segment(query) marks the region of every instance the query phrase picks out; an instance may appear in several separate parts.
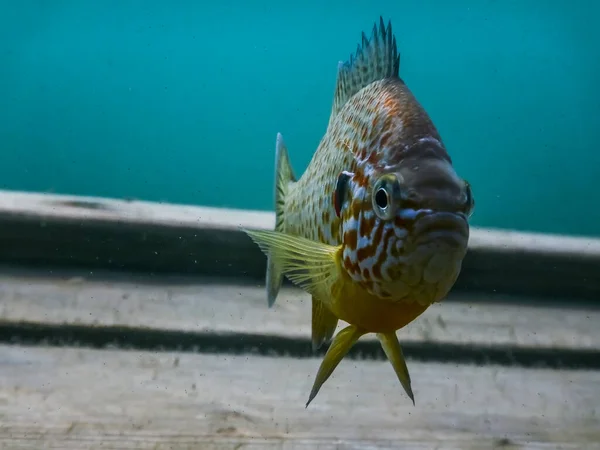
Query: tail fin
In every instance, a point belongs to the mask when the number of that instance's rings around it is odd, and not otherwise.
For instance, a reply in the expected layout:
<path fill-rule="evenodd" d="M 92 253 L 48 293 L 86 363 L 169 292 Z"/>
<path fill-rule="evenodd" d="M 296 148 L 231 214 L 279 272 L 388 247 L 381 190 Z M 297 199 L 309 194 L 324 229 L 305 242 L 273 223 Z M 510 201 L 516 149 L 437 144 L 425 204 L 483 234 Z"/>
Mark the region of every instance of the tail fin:
<path fill-rule="evenodd" d="M 289 183 L 296 181 L 289 159 L 287 148 L 282 135 L 278 132 L 276 142 L 275 173 L 275 189 L 274 193 L 275 209 L 275 231 L 283 231 L 284 227 L 285 198 L 288 192 Z M 268 302 L 269 307 L 273 306 L 281 286 L 284 274 L 269 255 L 267 261 L 266 282 Z"/>

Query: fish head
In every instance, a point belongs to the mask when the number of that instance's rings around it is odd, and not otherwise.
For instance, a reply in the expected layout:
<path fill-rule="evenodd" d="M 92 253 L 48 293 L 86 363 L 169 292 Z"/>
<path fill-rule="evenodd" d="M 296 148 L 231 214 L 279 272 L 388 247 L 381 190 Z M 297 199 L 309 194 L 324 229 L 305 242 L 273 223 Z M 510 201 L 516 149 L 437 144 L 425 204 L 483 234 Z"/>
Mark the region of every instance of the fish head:
<path fill-rule="evenodd" d="M 344 234 L 343 265 L 350 276 L 372 294 L 384 298 L 430 304 L 444 298 L 454 284 L 460 272 L 463 259 L 467 251 L 469 235 L 469 219 L 475 206 L 470 184 L 458 176 L 448 156 L 434 156 L 402 160 L 394 165 L 371 169 L 368 176 L 362 175 L 364 189 L 353 189 L 354 197 L 350 205 L 346 220 L 342 224 Z"/>

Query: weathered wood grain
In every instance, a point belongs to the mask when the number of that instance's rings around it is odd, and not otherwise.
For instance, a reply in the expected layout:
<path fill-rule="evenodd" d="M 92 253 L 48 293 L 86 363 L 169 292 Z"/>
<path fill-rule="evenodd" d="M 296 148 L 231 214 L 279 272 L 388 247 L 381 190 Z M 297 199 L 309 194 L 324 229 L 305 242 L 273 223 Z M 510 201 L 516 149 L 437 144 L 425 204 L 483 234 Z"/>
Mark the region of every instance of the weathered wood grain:
<path fill-rule="evenodd" d="M 251 228 L 272 228 L 274 221 L 272 213 L 84 197 L 63 196 L 0 191 L 0 261 L 48 266 L 81 266 L 145 271 L 243 277 L 259 280 L 264 278 L 265 257 L 246 235 L 239 231 L 239 226 Z M 592 239 L 474 228 L 470 241 L 470 249 L 464 262 L 463 271 L 456 285 L 456 289 L 501 292 L 516 294 L 584 298 L 596 301 L 600 296 L 600 240 Z"/>
<path fill-rule="evenodd" d="M 401 390 L 391 368 L 385 362 L 343 361 L 309 409 L 303 407 L 319 360 L 238 356 L 206 355 L 0 346 L 0 440 L 2 448 L 121 449 L 425 449 L 600 449 L 600 372 L 521 370 L 514 368 L 479 367 L 415 363 L 411 365 L 416 401 L 415 408 Z"/>
<path fill-rule="evenodd" d="M 307 349 L 310 335 L 310 296 L 297 288 L 283 288 L 279 299 L 272 309 L 267 308 L 264 286 L 225 284 L 228 279 L 169 279 L 154 277 L 139 277 L 129 282 L 125 276 L 110 279 L 74 277 L 68 274 L 43 276 L 36 272 L 22 272 L 21 275 L 0 275 L 0 325 L 25 323 L 30 324 L 73 325 L 100 327 L 116 327 L 212 334 L 230 334 L 270 336 L 305 340 Z M 570 309 L 551 306 L 524 306 L 517 301 L 510 303 L 494 303 L 474 294 L 453 294 L 449 300 L 433 306 L 414 322 L 398 333 L 403 343 L 494 347 L 575 350 L 588 350 L 600 352 L 600 309 Z M 360 341 L 372 339 L 368 335 Z"/>

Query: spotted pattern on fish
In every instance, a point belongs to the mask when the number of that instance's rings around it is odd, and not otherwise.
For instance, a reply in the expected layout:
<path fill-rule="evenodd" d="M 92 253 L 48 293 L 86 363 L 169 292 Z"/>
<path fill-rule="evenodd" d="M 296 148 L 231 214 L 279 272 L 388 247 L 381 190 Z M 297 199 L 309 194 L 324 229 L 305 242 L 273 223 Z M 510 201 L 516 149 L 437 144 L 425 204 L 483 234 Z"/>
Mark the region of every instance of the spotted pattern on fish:
<path fill-rule="evenodd" d="M 291 184 L 286 200 L 284 232 L 335 245 L 343 244 L 343 266 L 349 276 L 368 291 L 382 298 L 430 303 L 446 293 L 455 280 L 451 273 L 460 271 L 460 261 L 448 270 L 450 275 L 437 284 L 423 283 L 423 272 L 434 252 L 429 253 L 419 260 L 419 255 L 413 255 L 407 245 L 406 240 L 420 211 L 416 209 L 403 211 L 393 221 L 383 221 L 374 213 L 371 197 L 375 178 L 398 167 L 403 161 L 416 155 L 423 157 L 431 156 L 451 162 L 436 128 L 425 111 L 401 79 L 395 75 L 371 83 L 352 96 L 332 119 L 306 171 L 298 182 Z M 335 208 L 335 192 L 338 175 L 343 171 L 354 173 L 347 184 L 349 194 L 342 205 L 342 215 L 338 218 Z M 388 40 L 384 27 L 377 31 Z"/>
<path fill-rule="evenodd" d="M 407 236 L 412 221 L 398 218 L 393 222 L 385 222 L 377 218 L 372 208 L 369 187 L 375 172 L 383 172 L 392 168 L 401 160 L 403 153 L 410 152 L 411 145 L 422 139 L 441 141 L 433 125 L 427 120 L 419 106 L 400 80 L 385 80 L 370 85 L 350 100 L 333 122 L 321 142 L 306 173 L 287 196 L 287 209 L 286 232 L 303 236 L 333 245 L 344 244 L 343 265 L 350 276 L 368 290 L 382 297 L 392 298 L 392 293 L 379 289 L 377 281 L 391 280 L 398 274 L 391 270 L 389 254 L 398 259 L 402 257 L 404 250 L 403 239 Z M 342 220 L 336 216 L 333 197 L 337 178 L 342 169 L 354 173 L 349 184 L 351 202 L 342 205 Z M 406 283 L 403 298 L 410 294 L 409 286 L 418 283 L 419 273 L 402 272 L 400 280 Z"/>
<path fill-rule="evenodd" d="M 381 17 L 379 27 L 375 25 L 370 40 L 364 34 L 355 56 L 339 64 L 333 103 L 327 129 L 303 176 L 296 181 L 282 134 L 277 134 L 275 160 L 275 204 L 276 226 L 274 231 L 246 231 L 267 256 L 266 286 L 268 305 L 273 306 L 284 276 L 312 296 L 311 338 L 314 350 L 332 338 L 340 319 L 349 325 L 336 334 L 318 370 L 306 406 L 312 401 L 338 364 L 361 336 L 375 332 L 407 395 L 414 402 L 410 376 L 396 333 L 424 313 L 432 303 L 442 300 L 454 283 L 467 249 L 469 230 L 468 221 L 474 202 L 469 184 L 459 177 L 432 122 L 399 76 L 399 57 L 390 22 L 386 27 Z"/>

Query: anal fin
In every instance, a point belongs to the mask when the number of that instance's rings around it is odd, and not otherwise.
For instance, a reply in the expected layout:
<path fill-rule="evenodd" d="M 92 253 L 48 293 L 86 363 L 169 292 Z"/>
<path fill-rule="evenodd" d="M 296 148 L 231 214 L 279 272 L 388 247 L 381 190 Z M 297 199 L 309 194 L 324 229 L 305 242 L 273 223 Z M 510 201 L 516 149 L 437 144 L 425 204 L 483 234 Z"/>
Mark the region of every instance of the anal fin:
<path fill-rule="evenodd" d="M 337 327 L 338 319 L 324 304 L 314 296 L 312 298 L 312 343 L 313 351 L 318 349 L 325 343 L 330 341 Z"/>

